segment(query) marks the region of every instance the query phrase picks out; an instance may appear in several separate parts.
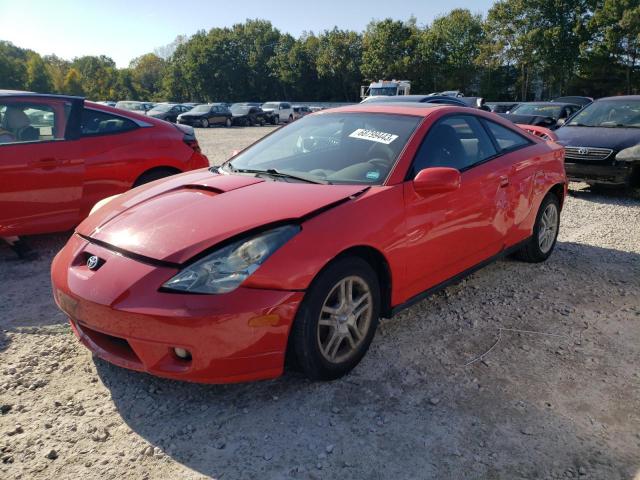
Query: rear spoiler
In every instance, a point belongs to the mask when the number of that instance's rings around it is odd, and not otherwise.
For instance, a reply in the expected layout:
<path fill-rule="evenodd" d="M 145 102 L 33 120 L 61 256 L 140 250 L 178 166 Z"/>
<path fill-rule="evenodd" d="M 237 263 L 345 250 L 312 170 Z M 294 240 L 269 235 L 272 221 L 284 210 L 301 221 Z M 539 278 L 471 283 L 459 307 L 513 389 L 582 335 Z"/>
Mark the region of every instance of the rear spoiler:
<path fill-rule="evenodd" d="M 543 127 L 531 125 L 521 124 L 515 124 L 520 128 L 535 136 L 548 141 L 557 141 L 558 137 L 555 133 L 548 129 Z"/>

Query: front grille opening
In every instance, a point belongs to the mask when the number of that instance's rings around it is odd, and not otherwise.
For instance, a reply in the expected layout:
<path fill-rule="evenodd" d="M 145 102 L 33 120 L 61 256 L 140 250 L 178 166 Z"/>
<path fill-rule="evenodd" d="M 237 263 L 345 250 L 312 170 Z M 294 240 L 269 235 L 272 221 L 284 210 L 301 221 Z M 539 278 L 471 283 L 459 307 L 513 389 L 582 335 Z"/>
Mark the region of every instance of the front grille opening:
<path fill-rule="evenodd" d="M 124 359 L 130 362 L 142 365 L 141 361 L 129 344 L 126 339 L 102 333 L 89 328 L 82 324 L 81 326 L 82 331 L 100 348 L 113 355 Z"/>

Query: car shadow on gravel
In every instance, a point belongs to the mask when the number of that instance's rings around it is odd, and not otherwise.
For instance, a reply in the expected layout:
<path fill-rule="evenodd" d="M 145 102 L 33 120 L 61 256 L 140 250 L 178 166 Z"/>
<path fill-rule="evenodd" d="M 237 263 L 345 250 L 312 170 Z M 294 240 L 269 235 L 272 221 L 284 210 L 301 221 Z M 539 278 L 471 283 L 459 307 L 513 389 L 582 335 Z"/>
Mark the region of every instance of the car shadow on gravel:
<path fill-rule="evenodd" d="M 55 255 L 67 241 L 72 232 L 65 232 L 56 234 L 32 236 L 25 238 L 28 244 L 38 255 L 38 259 L 27 261 L 19 259 L 6 243 L 0 240 L 0 282 L 3 286 L 0 290 L 0 351 L 6 350 L 10 342 L 6 332 L 13 331 L 42 333 L 46 330 L 56 334 L 67 322 L 65 315 L 59 310 L 53 301 L 51 290 L 50 275 L 50 265 Z"/>
<path fill-rule="evenodd" d="M 640 398 L 628 382 L 638 380 L 640 329 L 640 254 L 567 242 L 560 244 L 548 263 L 533 265 L 505 259 L 401 313 L 396 319 L 382 322 L 369 354 L 348 377 L 329 383 L 313 383 L 292 372 L 277 380 L 233 385 L 199 385 L 160 379 L 115 367 L 99 359 L 94 360 L 100 380 L 108 388 L 122 420 L 148 443 L 133 446 L 142 462 L 168 457 L 206 476 L 218 478 L 484 478 L 507 479 L 536 478 L 585 478 L 632 479 L 640 465 L 637 454 L 640 441 L 632 420 L 640 407 Z"/>
<path fill-rule="evenodd" d="M 630 191 L 623 188 L 596 188 L 580 183 L 570 183 L 568 193 L 573 197 L 609 205 L 628 205 L 636 203 L 640 203 L 640 188 Z"/>

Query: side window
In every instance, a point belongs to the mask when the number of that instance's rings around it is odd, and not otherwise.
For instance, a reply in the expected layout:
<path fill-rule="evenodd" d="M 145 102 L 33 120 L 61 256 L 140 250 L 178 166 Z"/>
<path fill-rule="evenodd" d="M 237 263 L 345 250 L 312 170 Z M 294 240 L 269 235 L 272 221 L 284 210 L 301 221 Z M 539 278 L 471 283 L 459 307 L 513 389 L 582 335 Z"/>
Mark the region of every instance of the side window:
<path fill-rule="evenodd" d="M 27 142 L 40 142 L 58 140 L 64 140 L 65 132 L 70 111 L 70 104 L 65 106 L 65 102 L 46 102 L 15 100 L 8 100 L 0 104 L 0 145 Z"/>
<path fill-rule="evenodd" d="M 483 120 L 483 121 L 495 139 L 502 152 L 517 149 L 529 145 L 531 142 L 523 136 L 510 129 L 488 120 Z"/>
<path fill-rule="evenodd" d="M 81 132 L 83 136 L 113 134 L 129 131 L 137 128 L 137 125 L 131 120 L 118 116 L 95 110 L 84 108 L 82 116 Z"/>
<path fill-rule="evenodd" d="M 431 127 L 416 154 L 411 172 L 411 179 L 422 169 L 430 167 L 449 167 L 464 170 L 472 166 L 496 155 L 496 151 L 489 137 L 477 118 L 469 115 L 458 115 L 444 118 Z"/>

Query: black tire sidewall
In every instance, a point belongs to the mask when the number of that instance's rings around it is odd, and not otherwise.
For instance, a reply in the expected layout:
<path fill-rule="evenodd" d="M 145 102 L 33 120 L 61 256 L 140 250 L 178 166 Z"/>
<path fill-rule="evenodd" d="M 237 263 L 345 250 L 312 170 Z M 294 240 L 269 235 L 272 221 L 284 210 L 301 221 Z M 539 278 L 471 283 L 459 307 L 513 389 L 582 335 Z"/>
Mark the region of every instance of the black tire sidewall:
<path fill-rule="evenodd" d="M 327 266 L 316 278 L 308 289 L 294 321 L 293 336 L 293 346 L 298 362 L 309 378 L 321 380 L 329 380 L 338 378 L 349 372 L 359 363 L 366 353 L 373 339 L 379 320 L 381 297 L 378 278 L 372 267 L 363 259 L 356 257 L 347 257 L 337 260 Z M 373 299 L 373 309 L 370 327 L 356 354 L 348 360 L 339 364 L 335 364 L 326 360 L 320 351 L 317 339 L 317 326 L 323 304 L 330 291 L 340 279 L 356 274 L 369 285 Z"/>

